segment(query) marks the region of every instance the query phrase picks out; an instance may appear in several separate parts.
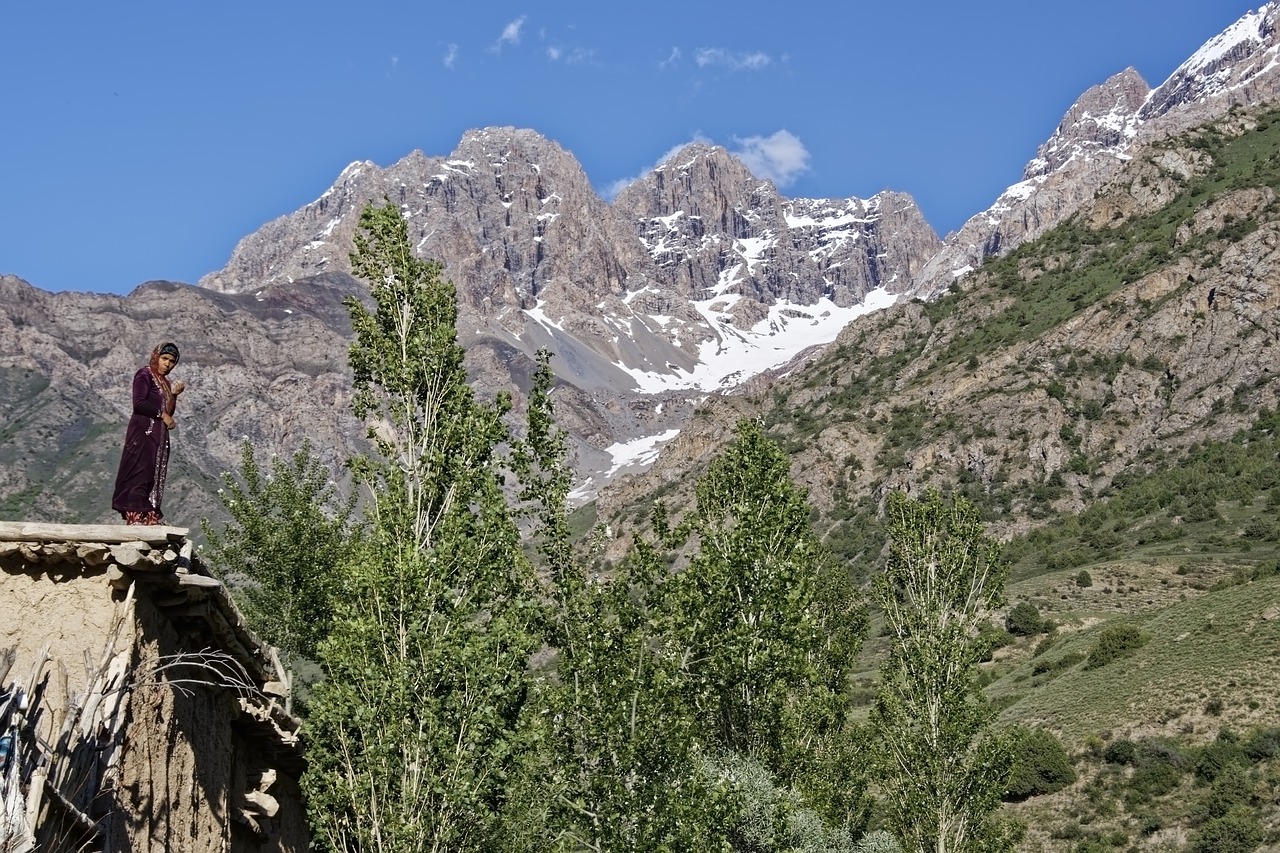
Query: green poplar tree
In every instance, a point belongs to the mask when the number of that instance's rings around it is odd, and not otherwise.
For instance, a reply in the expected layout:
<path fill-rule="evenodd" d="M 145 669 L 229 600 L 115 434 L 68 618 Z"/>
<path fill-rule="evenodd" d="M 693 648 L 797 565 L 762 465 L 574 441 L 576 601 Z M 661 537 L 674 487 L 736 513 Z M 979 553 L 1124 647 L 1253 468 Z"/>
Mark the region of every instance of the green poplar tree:
<path fill-rule="evenodd" d="M 352 470 L 366 489 L 368 534 L 345 564 L 335 602 L 335 628 L 319 650 L 328 678 L 317 687 L 308 721 L 308 768 L 304 779 L 316 849 L 343 851 L 469 850 L 491 847 L 500 833 L 508 767 L 523 748 L 518 722 L 528 690 L 527 663 L 540 642 L 532 574 L 501 485 L 502 462 L 497 449 L 511 438 L 502 420 L 510 401 L 482 404 L 471 394 L 456 337 L 456 293 L 436 263 L 415 258 L 404 220 L 395 206 L 364 208 L 352 258 L 353 273 L 370 284 L 374 311 L 349 300 L 355 335 L 349 358 L 354 372 L 356 414 L 367 421 L 377 454 L 352 461 Z"/>
<path fill-rule="evenodd" d="M 874 593 L 892 640 L 890 655 L 881 672 L 881 688 L 873 714 L 888 822 L 909 853 L 953 853 L 1010 849 L 1016 836 L 1009 827 L 996 824 L 991 817 L 1007 787 L 1011 764 L 1011 744 L 991 729 L 994 714 L 976 683 L 977 666 L 987 648 L 980 625 L 1002 602 L 1006 575 L 997 543 L 984 534 L 976 507 L 961 498 L 948 505 L 936 491 L 919 501 L 897 491 L 889 496 L 886 510 L 890 552 L 884 572 L 873 580 Z"/>
<path fill-rule="evenodd" d="M 679 660 L 689 702 L 709 745 L 759 761 L 783 785 L 799 787 L 828 820 L 858 828 L 863 822 L 866 803 L 854 778 L 835 781 L 832 765 L 848 766 L 853 759 L 846 723 L 849 669 L 866 630 L 866 619 L 846 571 L 829 558 L 813 532 L 807 495 L 790 481 L 790 460 L 755 421 L 741 420 L 735 439 L 696 483 L 696 509 L 668 539 L 697 543 L 686 567 L 671 579 L 663 626 Z"/>
<path fill-rule="evenodd" d="M 654 636 L 667 568 L 649 543 L 640 541 L 611 580 L 590 573 L 572 545 L 567 522 L 567 495 L 571 477 L 564 463 L 564 433 L 555 428 L 548 354 L 542 352 L 530 396 L 527 435 L 515 454 L 525 502 L 534 509 L 537 550 L 547 586 L 549 640 L 555 655 L 534 690 L 539 714 L 531 720 L 542 750 L 523 767 L 519 790 L 524 799 L 512 810 L 515 835 L 506 850 L 723 850 L 729 813 L 723 786 L 701 771 L 702 759 L 695 723 L 682 697 L 679 667 Z"/>

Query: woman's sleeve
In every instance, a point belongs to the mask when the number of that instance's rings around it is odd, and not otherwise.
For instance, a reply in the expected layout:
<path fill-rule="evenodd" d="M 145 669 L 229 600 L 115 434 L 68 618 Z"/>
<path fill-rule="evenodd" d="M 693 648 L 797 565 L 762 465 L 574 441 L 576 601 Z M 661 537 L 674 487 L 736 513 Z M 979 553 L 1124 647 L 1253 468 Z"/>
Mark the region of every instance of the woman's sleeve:
<path fill-rule="evenodd" d="M 134 376 L 132 388 L 133 413 L 156 419 L 160 418 L 160 408 L 162 397 L 157 394 L 152 394 L 154 386 L 146 370 L 139 370 Z"/>

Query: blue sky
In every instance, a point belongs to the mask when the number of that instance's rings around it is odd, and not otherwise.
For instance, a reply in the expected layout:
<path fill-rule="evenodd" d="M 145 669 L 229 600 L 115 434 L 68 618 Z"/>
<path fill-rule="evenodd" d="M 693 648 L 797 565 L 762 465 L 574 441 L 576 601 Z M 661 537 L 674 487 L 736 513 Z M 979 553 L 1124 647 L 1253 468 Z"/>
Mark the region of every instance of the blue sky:
<path fill-rule="evenodd" d="M 740 152 L 791 197 L 867 197 L 886 188 L 911 193 L 940 235 L 954 229 L 1013 182 L 1074 100 L 1089 87 L 1132 65 L 1155 87 L 1202 44 L 1259 4 L 1258 0 L 1079 0 L 1068 3 L 919 1 L 913 4 L 848 0 L 616 3 L 557 0 L 447 4 L 415 0 L 309 0 L 119 0 L 17 0 L 0 5 L 0 268 L 43 289 L 125 293 L 151 278 L 192 282 L 224 265 L 239 238 L 319 197 L 349 162 L 369 159 L 385 167 L 417 148 L 430 155 L 448 155 L 467 129 L 497 124 L 532 128 L 571 150 L 602 194 L 652 167 L 675 146 L 701 138 Z"/>

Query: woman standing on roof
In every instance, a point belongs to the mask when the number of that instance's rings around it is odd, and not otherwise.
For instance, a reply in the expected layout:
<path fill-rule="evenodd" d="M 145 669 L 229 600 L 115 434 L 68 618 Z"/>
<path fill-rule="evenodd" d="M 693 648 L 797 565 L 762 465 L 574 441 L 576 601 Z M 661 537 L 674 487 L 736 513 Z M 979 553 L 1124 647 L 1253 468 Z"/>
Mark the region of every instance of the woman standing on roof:
<path fill-rule="evenodd" d="M 170 446 L 169 432 L 175 425 L 173 417 L 177 397 L 186 387 L 182 381 L 170 383 L 168 375 L 179 362 L 179 350 L 173 342 L 164 342 L 152 351 L 149 363 L 134 374 L 132 386 L 132 412 L 127 429 L 111 507 L 121 514 L 127 524 L 155 525 L 162 523 L 161 502 L 165 485 Z"/>

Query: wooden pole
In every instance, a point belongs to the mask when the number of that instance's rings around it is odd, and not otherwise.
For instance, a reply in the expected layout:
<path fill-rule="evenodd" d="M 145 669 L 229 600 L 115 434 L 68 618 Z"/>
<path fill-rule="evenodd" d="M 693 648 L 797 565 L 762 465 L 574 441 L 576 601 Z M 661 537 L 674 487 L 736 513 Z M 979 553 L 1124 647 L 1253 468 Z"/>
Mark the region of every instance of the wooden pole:
<path fill-rule="evenodd" d="M 82 525 L 29 522 L 0 521 L 0 541 L 18 541 L 97 542 L 107 544 L 116 544 L 141 541 L 151 545 L 162 545 L 183 540 L 189 532 L 189 528 L 183 528 L 158 525 Z"/>

